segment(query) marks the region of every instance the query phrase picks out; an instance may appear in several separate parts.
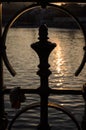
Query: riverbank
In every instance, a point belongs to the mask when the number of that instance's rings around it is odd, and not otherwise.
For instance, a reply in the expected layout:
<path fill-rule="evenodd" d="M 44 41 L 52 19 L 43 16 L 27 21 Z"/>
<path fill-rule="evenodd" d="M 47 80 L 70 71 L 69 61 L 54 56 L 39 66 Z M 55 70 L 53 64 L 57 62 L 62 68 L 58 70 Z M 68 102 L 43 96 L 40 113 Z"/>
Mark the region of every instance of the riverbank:
<path fill-rule="evenodd" d="M 21 28 L 37 28 L 43 23 L 47 24 L 48 27 L 57 28 L 72 29 L 79 29 L 80 28 L 78 22 L 77 23 L 76 19 L 73 19 L 69 17 L 56 17 L 55 19 L 55 17 L 51 20 L 46 20 L 40 21 L 42 20 L 38 21 L 31 22 L 23 21 L 19 21 L 15 23 L 14 23 L 12 27 Z M 86 28 L 86 17 L 81 17 L 77 18 L 80 24 L 85 28 Z M 3 26 L 6 26 L 6 23 L 3 22 Z"/>

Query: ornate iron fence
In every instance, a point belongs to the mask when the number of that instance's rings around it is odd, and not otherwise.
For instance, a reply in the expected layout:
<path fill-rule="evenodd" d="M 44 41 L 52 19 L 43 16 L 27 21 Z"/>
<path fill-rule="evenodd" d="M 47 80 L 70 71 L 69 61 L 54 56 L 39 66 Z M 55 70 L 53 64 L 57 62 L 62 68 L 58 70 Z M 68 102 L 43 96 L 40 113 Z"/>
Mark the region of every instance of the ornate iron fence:
<path fill-rule="evenodd" d="M 83 95 L 83 96 L 86 101 L 86 85 L 83 85 L 83 91 L 79 90 L 67 90 L 69 89 L 63 90 L 57 90 L 49 88 L 49 83 L 48 78 L 51 73 L 51 72 L 49 69 L 50 65 L 48 63 L 48 59 L 51 52 L 56 46 L 56 44 L 54 44 L 48 41 L 48 29 L 46 25 L 44 24 L 42 24 L 39 28 L 39 41 L 31 45 L 31 48 L 35 50 L 39 57 L 40 64 L 39 65 L 39 71 L 37 72 L 37 76 L 38 74 L 40 78 L 40 87 L 36 89 L 25 89 L 15 88 L 12 90 L 8 89 L 4 89 L 3 82 L 3 66 L 2 62 L 3 60 L 5 64 L 12 76 L 15 76 L 16 73 L 10 64 L 7 56 L 6 49 L 6 41 L 7 35 L 9 28 L 13 25 L 15 21 L 25 13 L 27 13 L 30 9 L 34 9 L 36 7 L 46 8 L 48 6 L 56 7 L 58 10 L 62 11 L 67 14 L 71 16 L 82 30 L 84 36 L 85 42 L 86 43 L 86 36 L 84 29 L 82 25 L 76 17 L 72 15 L 69 11 L 63 8 L 53 4 L 48 3 L 51 1 L 47 1 L 41 2 L 37 1 L 37 4 L 33 4 L 29 6 L 22 10 L 11 19 L 7 24 L 2 34 L 2 11 L 2 2 L 0 5 L 0 33 L 1 37 L 0 48 L 0 130 L 4 130 L 6 129 L 11 130 L 12 128 L 12 126 L 16 119 L 23 113 L 28 110 L 36 107 L 40 107 L 40 123 L 37 128 L 39 130 L 43 130 L 45 129 L 50 130 L 50 126 L 48 122 L 48 107 L 55 108 L 53 109 L 59 110 L 68 115 L 76 125 L 77 129 L 80 130 L 85 130 L 86 126 L 86 112 L 84 118 L 82 125 L 82 129 L 79 124 L 75 118 L 72 114 L 72 113 L 67 110 L 62 106 L 58 104 L 55 104 L 51 102 L 48 102 L 48 98 L 50 94 L 68 94 L 68 95 L 72 94 L 79 95 Z M 12 120 L 10 124 L 8 124 L 8 121 L 7 116 L 5 112 L 4 101 L 4 95 L 6 94 L 10 94 L 12 106 L 15 107 L 19 108 L 22 101 L 23 102 L 25 98 L 24 94 L 26 93 L 31 94 L 36 94 L 40 96 L 40 103 L 33 103 L 24 108 L 20 110 L 19 111 Z M 85 51 L 83 59 L 81 64 L 79 68 L 76 72 L 75 74 L 76 76 L 80 73 L 84 66 L 86 61 L 86 46 L 85 44 L 84 51 Z M 30 0 L 32 1 L 34 0 Z M 59 2 L 58 0 L 57 2 Z M 62 0 L 61 2 L 63 2 Z M 10 93 L 11 91 L 11 95 Z M 17 106 L 16 104 L 17 102 Z"/>

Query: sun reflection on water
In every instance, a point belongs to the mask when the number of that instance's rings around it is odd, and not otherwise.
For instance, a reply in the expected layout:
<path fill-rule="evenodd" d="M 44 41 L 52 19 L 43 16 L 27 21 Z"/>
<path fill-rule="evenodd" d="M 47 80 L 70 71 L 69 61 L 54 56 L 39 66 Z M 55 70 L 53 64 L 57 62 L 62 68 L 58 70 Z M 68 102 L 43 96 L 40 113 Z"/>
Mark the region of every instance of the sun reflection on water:
<path fill-rule="evenodd" d="M 52 69 L 54 73 L 53 72 L 55 79 L 54 78 L 52 82 L 55 82 L 56 84 L 56 86 L 61 87 L 62 87 L 63 83 L 63 78 L 64 74 L 62 70 L 66 69 L 65 68 L 65 66 L 63 66 L 64 60 L 62 54 L 63 56 L 62 51 L 62 49 L 60 45 L 60 41 L 56 39 L 53 40 L 57 42 L 55 42 L 57 45 L 55 49 L 54 49 L 51 55 L 51 62 L 52 60 L 51 64 L 50 62 L 51 68 Z M 52 78 L 51 79 L 52 81 Z"/>
<path fill-rule="evenodd" d="M 80 61 L 82 58 L 83 51 L 82 49 L 82 45 L 83 41 L 83 37 L 82 37 L 81 36 L 81 34 L 78 30 L 77 34 L 74 30 L 68 32 L 66 31 L 64 31 L 64 34 L 61 30 L 59 34 L 57 30 L 56 29 L 54 34 L 52 31 L 53 30 L 50 30 L 52 34 L 50 38 L 50 41 L 52 41 L 52 43 L 56 43 L 57 45 L 55 49 L 54 49 L 50 55 L 49 59 L 50 69 L 52 73 L 52 75 L 50 75 L 50 87 L 55 88 L 70 88 L 71 86 L 73 87 L 80 86 L 80 82 L 83 80 L 79 79 L 74 75 L 77 68 L 81 62 Z M 71 37 L 71 33 L 75 36 L 73 37 Z M 74 31 L 74 33 L 72 33 L 73 31 Z M 81 40 L 82 40 L 82 41 L 79 41 Z M 78 86 L 77 84 L 78 82 Z M 80 38 L 81 37 L 81 38 L 81 39 Z"/>

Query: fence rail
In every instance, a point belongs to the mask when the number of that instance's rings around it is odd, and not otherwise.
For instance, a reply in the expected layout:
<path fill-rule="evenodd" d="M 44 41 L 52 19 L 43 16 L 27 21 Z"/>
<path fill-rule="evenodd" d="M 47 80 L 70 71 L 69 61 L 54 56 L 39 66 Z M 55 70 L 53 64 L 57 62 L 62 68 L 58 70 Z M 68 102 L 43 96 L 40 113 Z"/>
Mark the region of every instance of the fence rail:
<path fill-rule="evenodd" d="M 86 3 L 86 1 L 84 0 L 12 0 L 14 1 L 10 0 L 1 0 L 1 2 L 68 2 L 72 3 L 73 2 Z"/>
<path fill-rule="evenodd" d="M 53 94 L 64 95 L 62 94 L 67 95 L 82 95 L 83 93 L 81 89 L 74 89 L 66 88 L 64 89 L 50 89 L 50 93 Z M 25 94 L 34 94 L 38 93 L 38 89 L 21 89 L 21 92 Z M 10 94 L 11 89 L 9 88 L 8 88 L 3 91 L 5 95 L 6 94 Z"/>

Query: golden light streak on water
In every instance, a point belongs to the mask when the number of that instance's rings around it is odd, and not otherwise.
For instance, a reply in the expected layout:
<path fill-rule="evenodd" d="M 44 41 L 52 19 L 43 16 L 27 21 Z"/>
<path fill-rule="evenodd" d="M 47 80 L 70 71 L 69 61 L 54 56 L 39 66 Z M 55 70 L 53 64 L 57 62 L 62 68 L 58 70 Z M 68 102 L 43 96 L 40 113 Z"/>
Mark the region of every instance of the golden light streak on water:
<path fill-rule="evenodd" d="M 57 3 L 53 3 L 53 4 L 61 6 L 61 5 L 65 3 L 61 2 L 55 2 Z"/>

